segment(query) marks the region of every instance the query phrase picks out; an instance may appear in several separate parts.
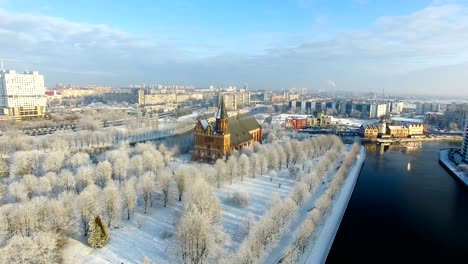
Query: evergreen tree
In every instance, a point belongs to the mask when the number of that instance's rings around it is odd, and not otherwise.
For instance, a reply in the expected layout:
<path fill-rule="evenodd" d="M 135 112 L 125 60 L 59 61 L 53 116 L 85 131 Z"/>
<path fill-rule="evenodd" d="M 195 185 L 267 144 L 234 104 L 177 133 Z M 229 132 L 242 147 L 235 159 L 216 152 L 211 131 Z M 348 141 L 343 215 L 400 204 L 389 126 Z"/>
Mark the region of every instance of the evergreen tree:
<path fill-rule="evenodd" d="M 103 224 L 101 219 L 100 216 L 96 216 L 93 220 L 92 219 L 90 225 L 91 229 L 91 233 L 88 239 L 88 243 L 91 247 L 96 248 L 100 248 L 104 247 L 107 243 L 109 239 L 109 230 L 108 230 L 106 225 Z"/>

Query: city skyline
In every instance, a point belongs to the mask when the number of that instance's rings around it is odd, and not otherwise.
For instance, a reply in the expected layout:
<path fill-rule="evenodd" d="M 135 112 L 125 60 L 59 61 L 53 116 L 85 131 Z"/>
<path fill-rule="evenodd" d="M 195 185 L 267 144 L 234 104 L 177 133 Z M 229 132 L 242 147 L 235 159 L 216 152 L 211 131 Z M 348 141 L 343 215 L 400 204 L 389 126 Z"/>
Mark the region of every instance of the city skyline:
<path fill-rule="evenodd" d="M 104 0 L 94 4 L 89 1 L 62 4 L 58 1 L 4 1 L 0 2 L 0 37 L 4 40 L 0 54 L 6 68 L 22 70 L 38 70 L 46 75 L 46 84 L 62 83 L 126 85 L 132 83 L 177 83 L 202 87 L 212 84 L 216 86 L 249 84 L 253 89 L 307 88 L 311 90 L 328 89 L 333 82 L 338 90 L 370 91 L 380 93 L 384 87 L 389 93 L 436 94 L 468 96 L 466 86 L 468 78 L 463 75 L 468 69 L 468 12 L 467 1 L 360 1 L 337 2 L 313 0 L 271 2 L 261 1 L 254 4 L 242 1 L 231 4 L 204 1 L 195 5 L 186 1 L 172 1 L 168 3 L 143 2 L 130 7 L 114 5 Z"/>

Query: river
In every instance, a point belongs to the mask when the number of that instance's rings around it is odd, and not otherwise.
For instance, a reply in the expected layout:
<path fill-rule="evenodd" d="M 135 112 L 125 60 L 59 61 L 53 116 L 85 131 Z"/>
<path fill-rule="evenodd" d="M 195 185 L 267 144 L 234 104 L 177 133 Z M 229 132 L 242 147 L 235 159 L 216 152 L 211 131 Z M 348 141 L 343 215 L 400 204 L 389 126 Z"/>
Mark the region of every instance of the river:
<path fill-rule="evenodd" d="M 458 147 L 461 143 L 438 142 L 422 143 L 418 148 L 397 148 L 381 149 L 376 145 L 366 145 L 367 153 L 366 159 L 328 258 L 326 263 L 435 263 L 468 263 L 468 189 L 454 179 L 438 162 L 438 150 L 442 148 Z"/>

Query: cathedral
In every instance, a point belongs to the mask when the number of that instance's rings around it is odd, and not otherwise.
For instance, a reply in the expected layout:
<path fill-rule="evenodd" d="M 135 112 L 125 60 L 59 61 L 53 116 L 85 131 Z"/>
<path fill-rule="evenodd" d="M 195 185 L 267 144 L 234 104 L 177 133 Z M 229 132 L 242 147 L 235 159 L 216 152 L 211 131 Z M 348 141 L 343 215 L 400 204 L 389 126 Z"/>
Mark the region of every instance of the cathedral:
<path fill-rule="evenodd" d="M 262 128 L 254 117 L 250 116 L 246 117 L 228 117 L 223 99 L 222 98 L 215 117 L 216 118 L 215 123 L 211 124 L 206 120 L 199 120 L 195 126 L 194 137 L 194 149 L 192 157 L 195 160 L 213 161 L 219 158 L 224 158 L 229 155 L 232 151 L 237 150 L 245 146 L 250 146 L 256 141 L 262 143 Z"/>

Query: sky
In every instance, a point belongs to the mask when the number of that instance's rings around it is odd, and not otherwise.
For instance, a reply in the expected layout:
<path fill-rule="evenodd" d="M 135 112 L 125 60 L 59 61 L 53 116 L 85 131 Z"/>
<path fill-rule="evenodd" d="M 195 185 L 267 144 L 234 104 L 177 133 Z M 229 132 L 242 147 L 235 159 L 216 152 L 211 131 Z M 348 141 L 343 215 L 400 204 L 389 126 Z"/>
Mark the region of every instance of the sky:
<path fill-rule="evenodd" d="M 236 1 L 138 0 L 131 1 L 89 0 L 73 1 L 51 0 L 0 0 L 0 57 L 7 69 L 24 70 L 37 70 L 44 74 L 48 86 L 59 83 L 112 85 L 118 87 L 136 83 L 193 85 L 197 87 L 218 86 L 248 86 L 252 89 L 273 89 L 306 88 L 312 91 L 328 89 L 334 84 L 336 90 L 381 92 L 384 88 L 387 93 L 401 93 L 468 96 L 468 1 L 446 0 L 281 0 Z"/>

